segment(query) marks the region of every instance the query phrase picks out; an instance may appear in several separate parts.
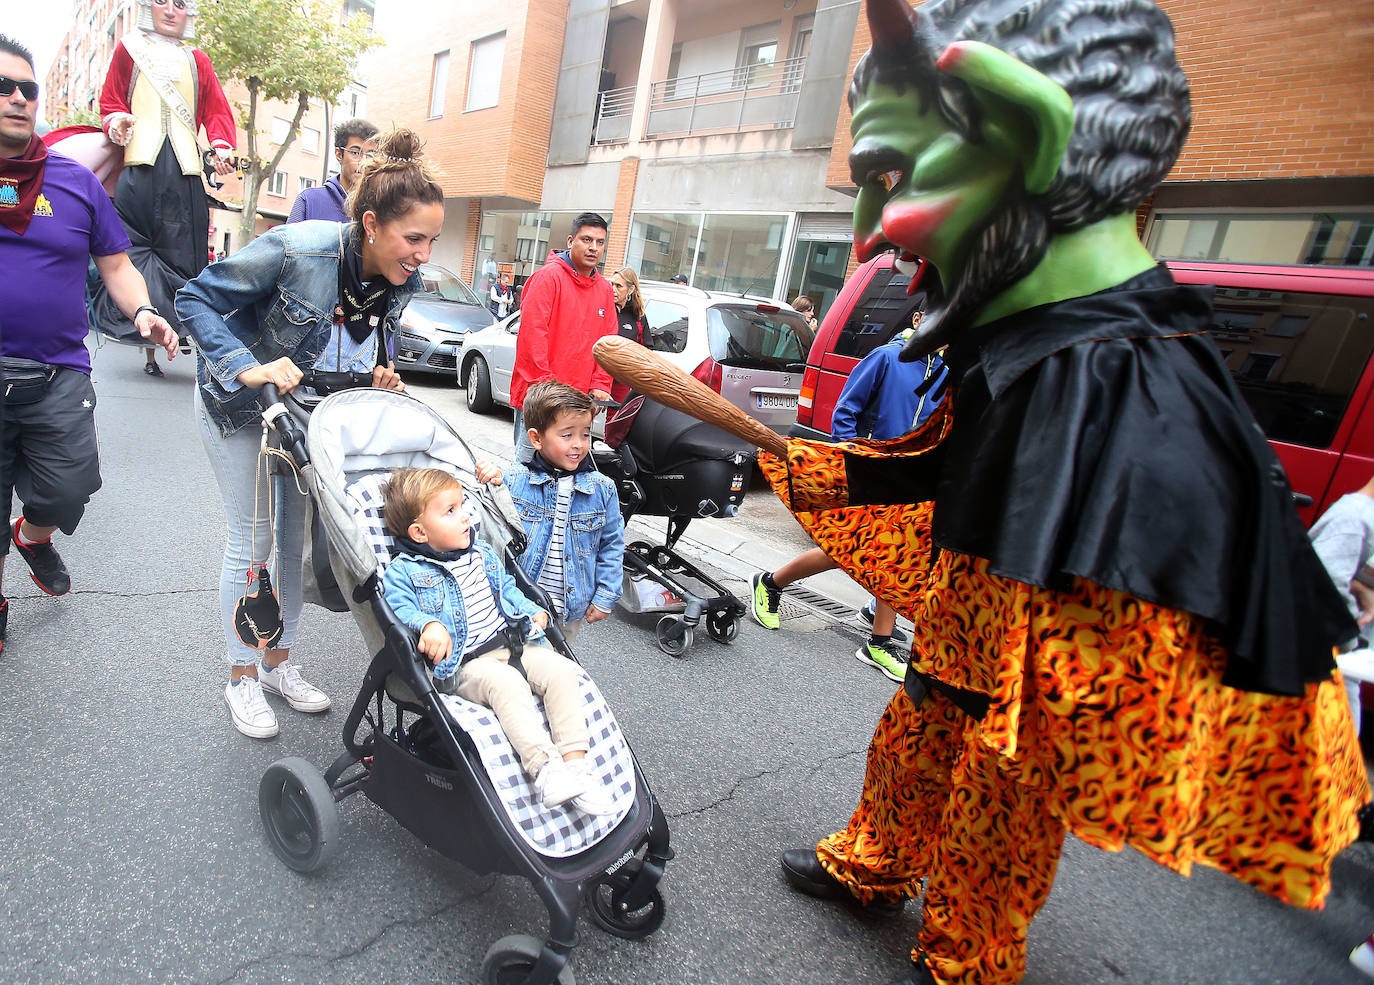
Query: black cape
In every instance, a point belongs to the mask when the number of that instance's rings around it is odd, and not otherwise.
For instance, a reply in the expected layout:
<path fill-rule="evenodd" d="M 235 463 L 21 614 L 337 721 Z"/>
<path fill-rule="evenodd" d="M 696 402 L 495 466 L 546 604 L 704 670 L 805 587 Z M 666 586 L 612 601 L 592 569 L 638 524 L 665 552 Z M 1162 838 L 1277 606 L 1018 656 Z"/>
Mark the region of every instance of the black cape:
<path fill-rule="evenodd" d="M 1332 647 L 1356 636 L 1355 624 L 1312 548 L 1293 506 L 1287 478 L 1206 332 L 1212 324 L 1211 289 L 1177 285 L 1162 265 L 1100 293 L 1030 309 L 973 330 L 946 351 L 945 360 L 960 377 L 953 394 L 953 430 L 935 451 L 912 459 L 845 458 L 853 505 L 934 500 L 933 538 L 937 547 L 987 559 L 994 574 L 1045 588 L 1064 588 L 1074 575 L 1147 601 L 1203 617 L 1229 654 L 1223 683 L 1249 691 L 1293 695 L 1332 674 Z"/>

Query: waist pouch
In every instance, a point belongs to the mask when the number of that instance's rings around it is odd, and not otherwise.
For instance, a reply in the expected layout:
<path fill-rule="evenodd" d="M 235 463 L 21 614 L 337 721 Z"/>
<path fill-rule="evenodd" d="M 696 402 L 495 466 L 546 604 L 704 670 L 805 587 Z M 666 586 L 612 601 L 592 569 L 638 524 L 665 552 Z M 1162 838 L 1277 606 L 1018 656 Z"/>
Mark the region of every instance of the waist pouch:
<path fill-rule="evenodd" d="M 3 385 L 3 403 L 11 405 L 21 405 L 35 403 L 46 395 L 50 382 L 56 374 L 58 367 L 45 363 L 18 357 L 0 356 L 0 381 Z"/>

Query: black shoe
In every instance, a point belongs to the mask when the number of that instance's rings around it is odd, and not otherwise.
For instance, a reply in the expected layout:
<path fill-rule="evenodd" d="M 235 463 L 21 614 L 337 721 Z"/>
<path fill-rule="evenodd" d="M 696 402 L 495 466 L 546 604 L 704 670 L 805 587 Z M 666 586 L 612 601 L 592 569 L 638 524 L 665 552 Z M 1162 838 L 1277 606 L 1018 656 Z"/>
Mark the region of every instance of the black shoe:
<path fill-rule="evenodd" d="M 891 985 L 935 985 L 935 979 L 925 962 L 913 961 L 910 973 L 902 979 L 892 982 Z"/>
<path fill-rule="evenodd" d="M 144 373 L 152 377 L 162 378 L 165 375 L 156 362 L 149 362 L 145 364 Z"/>
<path fill-rule="evenodd" d="M 781 857 L 781 867 L 785 878 L 792 887 L 805 894 L 822 899 L 834 899 L 854 906 L 866 913 L 882 916 L 894 916 L 900 913 L 905 903 L 905 899 L 894 902 L 879 900 L 866 904 L 859 901 L 820 864 L 814 849 L 797 849 L 784 852 Z"/>
<path fill-rule="evenodd" d="M 875 610 L 871 601 L 865 604 L 859 611 L 860 621 L 868 627 L 871 631 L 874 623 L 875 615 Z M 892 631 L 891 638 L 902 643 L 908 642 L 908 637 L 906 633 L 895 625 Z"/>
<path fill-rule="evenodd" d="M 1357 810 L 1357 819 L 1359 823 L 1359 832 L 1356 841 L 1374 842 L 1374 800 Z M 4 635 L 0 633 L 0 639 Z"/>
<path fill-rule="evenodd" d="M 60 596 L 67 593 L 71 586 L 70 577 L 67 568 L 49 539 L 37 544 L 24 544 L 19 537 L 19 529 L 24 520 L 20 518 L 14 522 L 11 532 L 12 541 L 19 554 L 29 566 L 32 580 L 46 593 L 53 596 Z"/>
<path fill-rule="evenodd" d="M 0 652 L 3 652 L 4 643 L 6 635 L 8 612 L 8 599 L 0 594 Z"/>

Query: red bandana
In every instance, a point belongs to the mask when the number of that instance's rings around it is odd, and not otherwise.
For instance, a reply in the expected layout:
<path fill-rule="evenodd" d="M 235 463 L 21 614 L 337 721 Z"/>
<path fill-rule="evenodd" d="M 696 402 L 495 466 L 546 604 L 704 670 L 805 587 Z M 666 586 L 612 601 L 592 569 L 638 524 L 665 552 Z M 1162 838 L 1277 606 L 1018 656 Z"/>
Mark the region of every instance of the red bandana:
<path fill-rule="evenodd" d="M 47 154 L 47 148 L 35 134 L 24 154 L 16 158 L 0 157 L 0 223 L 20 235 L 24 234 L 32 217 L 39 193 L 42 187 Z"/>

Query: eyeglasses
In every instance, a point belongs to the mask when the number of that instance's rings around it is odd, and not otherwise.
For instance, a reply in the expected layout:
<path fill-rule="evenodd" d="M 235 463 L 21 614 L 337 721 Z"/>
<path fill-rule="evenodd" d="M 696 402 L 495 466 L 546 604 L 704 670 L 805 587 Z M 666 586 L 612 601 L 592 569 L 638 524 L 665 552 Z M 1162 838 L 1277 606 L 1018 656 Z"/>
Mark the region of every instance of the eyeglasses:
<path fill-rule="evenodd" d="M 0 75 L 0 97 L 7 97 L 12 95 L 17 87 L 25 100 L 30 101 L 36 100 L 39 90 L 38 82 L 31 80 L 16 80 Z"/>
<path fill-rule="evenodd" d="M 366 150 L 361 148 L 353 147 L 341 148 L 345 153 L 355 160 L 364 159 L 373 159 L 378 155 L 379 151 L 375 149 Z"/>

